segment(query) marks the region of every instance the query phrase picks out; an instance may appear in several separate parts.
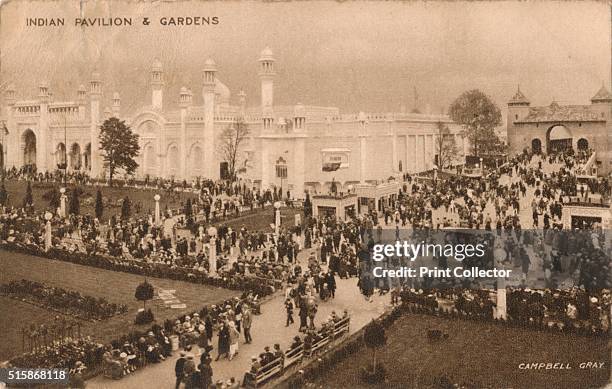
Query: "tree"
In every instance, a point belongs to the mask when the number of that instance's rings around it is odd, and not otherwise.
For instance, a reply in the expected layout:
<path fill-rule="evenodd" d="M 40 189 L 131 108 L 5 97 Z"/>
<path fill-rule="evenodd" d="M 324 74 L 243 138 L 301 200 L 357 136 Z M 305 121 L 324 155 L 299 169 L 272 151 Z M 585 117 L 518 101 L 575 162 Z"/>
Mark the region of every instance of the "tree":
<path fill-rule="evenodd" d="M 143 308 L 146 308 L 146 301 L 153 299 L 154 295 L 154 289 L 152 285 L 145 279 L 144 282 L 138 285 L 135 292 L 135 298 L 139 301 L 143 301 Z"/>
<path fill-rule="evenodd" d="M 128 196 L 127 196 L 122 200 L 121 217 L 124 221 L 125 220 L 129 219 L 131 212 L 131 204 L 130 200 Z"/>
<path fill-rule="evenodd" d="M 465 134 L 472 147 L 473 153 L 476 157 L 482 154 L 492 154 L 496 152 L 495 147 L 501 142 L 495 131 L 495 127 L 501 124 L 501 112 L 499 108 L 489 97 L 479 90 L 475 89 L 463 93 L 452 103 L 449 109 L 449 115 L 453 121 L 463 126 Z"/>
<path fill-rule="evenodd" d="M 26 193 L 23 202 L 23 208 L 32 207 L 33 205 L 33 197 L 31 185 L 30 181 L 29 180 L 27 184 Z"/>
<path fill-rule="evenodd" d="M 250 131 L 247 125 L 242 119 L 239 119 L 224 129 L 221 133 L 217 151 L 219 155 L 228 165 L 227 172 L 229 180 L 234 181 L 238 172 L 239 159 L 239 151 L 241 146 L 247 138 L 250 132 Z"/>
<path fill-rule="evenodd" d="M 454 159 L 457 154 L 457 148 L 454 136 L 450 132 L 448 126 L 441 122 L 438 122 L 437 125 L 438 130 L 438 134 L 436 140 L 436 152 L 438 156 L 438 160 L 437 163 L 438 167 L 442 169 L 447 166 L 451 165 Z"/>
<path fill-rule="evenodd" d="M 101 220 L 103 215 L 104 209 L 102 194 L 100 190 L 101 189 L 98 189 L 96 194 L 95 207 L 95 213 L 97 220 Z"/>
<path fill-rule="evenodd" d="M 384 328 L 380 322 L 376 320 L 372 320 L 372 322 L 365 327 L 363 337 L 366 346 L 373 351 L 373 358 L 371 376 L 375 376 L 380 375 L 377 364 L 377 350 L 385 345 L 387 341 L 386 333 Z M 378 378 L 384 378 L 383 376 Z"/>
<path fill-rule="evenodd" d="M 104 164 L 109 169 L 109 185 L 112 186 L 113 177 L 116 171 L 120 169 L 124 170 L 126 174 L 131 174 L 138 168 L 138 164 L 135 160 L 139 153 L 140 147 L 138 142 L 139 136 L 133 133 L 130 127 L 126 125 L 124 121 L 112 117 L 103 122 L 100 128 L 101 131 L 99 137 Z"/>
<path fill-rule="evenodd" d="M 72 194 L 70 198 L 69 211 L 70 214 L 77 215 L 80 213 L 80 208 L 79 191 L 77 187 L 75 187 L 72 192 Z"/>
<path fill-rule="evenodd" d="M 0 186 L 0 206 L 5 206 L 7 202 L 8 198 L 8 194 L 7 192 L 3 181 Z"/>

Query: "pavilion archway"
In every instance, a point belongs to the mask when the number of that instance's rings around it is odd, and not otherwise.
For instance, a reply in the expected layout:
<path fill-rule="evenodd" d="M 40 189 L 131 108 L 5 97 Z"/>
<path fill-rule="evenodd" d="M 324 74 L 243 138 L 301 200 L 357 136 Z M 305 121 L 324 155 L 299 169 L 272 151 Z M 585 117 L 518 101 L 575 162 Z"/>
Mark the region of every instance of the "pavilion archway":
<path fill-rule="evenodd" d="M 588 140 L 584 138 L 580 138 L 577 142 L 577 149 L 580 151 L 587 151 L 589 148 L 589 144 Z"/>
<path fill-rule="evenodd" d="M 531 143 L 531 150 L 533 154 L 540 154 L 542 151 L 542 143 L 540 139 L 538 138 L 534 138 Z"/>
<path fill-rule="evenodd" d="M 73 143 L 71 147 L 70 156 L 70 168 L 73 170 L 80 170 L 82 162 L 80 145 L 77 143 Z"/>
<path fill-rule="evenodd" d="M 563 125 L 554 125 L 548 129 L 547 134 L 547 153 L 564 152 L 569 152 L 573 151 L 572 140 L 573 142 L 573 137 L 571 132 L 568 128 Z"/>
<path fill-rule="evenodd" d="M 27 129 L 22 135 L 21 140 L 21 145 L 23 152 L 22 156 L 23 166 L 36 166 L 37 150 L 37 141 L 35 133 L 31 129 Z"/>

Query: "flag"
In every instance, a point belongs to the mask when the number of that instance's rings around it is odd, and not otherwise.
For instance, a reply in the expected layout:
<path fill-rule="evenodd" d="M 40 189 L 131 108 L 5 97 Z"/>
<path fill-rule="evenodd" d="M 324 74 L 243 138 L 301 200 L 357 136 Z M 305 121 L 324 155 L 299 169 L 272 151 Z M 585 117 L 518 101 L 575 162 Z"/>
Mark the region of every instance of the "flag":
<path fill-rule="evenodd" d="M 6 124 L 7 123 L 3 122 L 3 127 L 4 135 L 8 135 L 9 133 L 7 126 L 6 128 Z"/>

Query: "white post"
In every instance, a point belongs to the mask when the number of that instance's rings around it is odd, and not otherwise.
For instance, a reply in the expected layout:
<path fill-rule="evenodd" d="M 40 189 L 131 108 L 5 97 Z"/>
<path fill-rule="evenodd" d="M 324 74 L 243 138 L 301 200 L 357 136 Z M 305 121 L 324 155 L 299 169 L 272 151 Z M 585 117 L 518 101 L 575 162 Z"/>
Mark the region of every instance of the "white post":
<path fill-rule="evenodd" d="M 67 197 L 65 193 L 66 192 L 66 188 L 60 188 L 60 194 L 61 192 L 60 199 L 60 217 L 65 218 L 67 214 L 66 211 L 66 203 Z"/>
<path fill-rule="evenodd" d="M 278 241 L 280 225 L 281 225 L 281 216 L 280 211 L 281 203 L 277 201 L 277 202 L 274 203 L 275 213 L 275 237 Z"/>
<path fill-rule="evenodd" d="M 52 232 L 51 221 L 52 215 L 49 211 L 45 213 L 45 218 L 47 221 L 45 227 L 45 251 L 49 251 L 52 245 Z"/>
<path fill-rule="evenodd" d="M 154 196 L 155 204 L 155 224 L 158 225 L 160 224 L 161 220 L 160 210 L 160 206 L 159 201 L 161 197 L 158 193 Z"/>
<path fill-rule="evenodd" d="M 209 273 L 212 277 L 217 275 L 217 264 L 216 255 L 217 257 L 216 248 L 216 243 L 217 229 L 214 227 L 210 227 L 208 230 L 208 235 L 210 236 L 209 247 Z"/>

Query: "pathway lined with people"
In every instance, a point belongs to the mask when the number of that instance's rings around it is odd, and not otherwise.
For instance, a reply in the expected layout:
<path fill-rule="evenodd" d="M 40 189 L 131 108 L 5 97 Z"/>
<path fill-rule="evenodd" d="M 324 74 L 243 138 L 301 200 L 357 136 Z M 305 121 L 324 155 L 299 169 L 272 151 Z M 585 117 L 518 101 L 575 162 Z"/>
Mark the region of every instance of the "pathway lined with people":
<path fill-rule="evenodd" d="M 280 345 L 282 350 L 287 350 L 296 335 L 304 336 L 299 331 L 298 309 L 294 311 L 294 323 L 286 327 L 286 316 L 284 291 L 277 291 L 272 298 L 261 304 L 261 315 L 254 315 L 251 329 L 252 343 L 245 345 L 243 333 L 241 334 L 238 354 L 230 361 L 226 359 L 214 360 L 217 355 L 218 335 L 216 330 L 212 340 L 213 349 L 210 354 L 212 358 L 213 383 L 221 379 L 226 381 L 233 377 L 238 381 L 242 381 L 244 373 L 249 370 L 252 356 L 257 356 L 264 351 L 264 347 L 269 346 L 271 350 L 276 342 Z M 350 325 L 350 333 L 356 332 L 372 320 L 383 314 L 389 303 L 389 295 L 375 295 L 369 303 L 357 288 L 358 279 L 354 277 L 346 279 L 336 279 L 337 287 L 335 298 L 319 302 L 315 323 L 318 328 L 334 310 L 340 316 L 346 308 L 351 318 Z M 151 364 L 119 380 L 112 380 L 100 375 L 88 381 L 88 388 L 112 388 L 139 389 L 145 387 L 154 389 L 173 388 L 175 384 L 174 365 L 179 356 L 179 351 L 175 351 L 171 357 L 158 364 Z M 297 261 L 306 269 L 309 256 L 312 252 L 312 248 L 299 253 Z M 192 351 L 196 365 L 199 363 L 200 353 L 198 346 L 194 345 Z"/>

